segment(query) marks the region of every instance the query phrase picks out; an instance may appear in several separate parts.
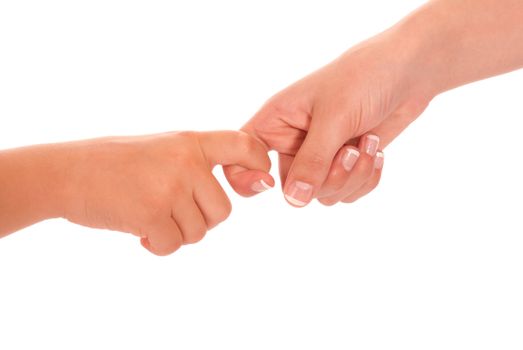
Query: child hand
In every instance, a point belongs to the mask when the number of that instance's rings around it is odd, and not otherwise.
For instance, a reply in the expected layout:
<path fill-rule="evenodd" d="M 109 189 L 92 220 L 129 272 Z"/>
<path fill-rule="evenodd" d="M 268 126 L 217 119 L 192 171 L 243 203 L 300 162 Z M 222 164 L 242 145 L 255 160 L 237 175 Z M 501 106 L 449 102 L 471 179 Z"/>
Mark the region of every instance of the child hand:
<path fill-rule="evenodd" d="M 231 211 L 231 203 L 211 171 L 216 164 L 227 165 L 236 164 L 251 170 L 237 185 L 236 190 L 241 192 L 258 191 L 266 185 L 274 186 L 274 179 L 269 175 L 270 161 L 262 145 L 245 133 L 232 131 L 215 132 L 184 132 L 135 137 L 121 137 L 97 139 L 68 144 L 68 158 L 63 216 L 70 221 L 84 226 L 128 232 L 141 238 L 142 245 L 154 254 L 166 255 L 175 251 L 183 244 L 194 243 L 202 239 L 207 231 L 226 219 Z"/>

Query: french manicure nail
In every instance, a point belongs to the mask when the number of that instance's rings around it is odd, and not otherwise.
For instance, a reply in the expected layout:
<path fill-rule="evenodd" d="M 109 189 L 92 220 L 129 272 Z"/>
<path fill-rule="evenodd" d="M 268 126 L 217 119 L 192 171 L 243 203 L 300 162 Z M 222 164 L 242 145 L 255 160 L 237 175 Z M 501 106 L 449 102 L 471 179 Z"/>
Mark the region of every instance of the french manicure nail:
<path fill-rule="evenodd" d="M 291 204 L 296 206 L 301 207 L 305 206 L 312 199 L 313 189 L 312 185 L 304 182 L 299 181 L 295 181 L 295 182 L 291 184 L 285 194 L 286 200 Z"/>
<path fill-rule="evenodd" d="M 358 150 L 350 148 L 348 148 L 342 158 L 342 164 L 344 168 L 349 173 L 356 163 L 357 160 L 360 154 Z"/>
<path fill-rule="evenodd" d="M 379 170 L 383 168 L 384 162 L 384 156 L 383 152 L 378 151 L 375 158 L 374 165 L 375 169 Z"/>
<path fill-rule="evenodd" d="M 374 157 L 377 151 L 378 151 L 379 143 L 379 137 L 375 135 L 367 135 L 365 142 L 364 148 L 366 153 L 371 156 Z"/>
<path fill-rule="evenodd" d="M 251 189 L 255 192 L 259 193 L 263 192 L 272 188 L 272 187 L 268 185 L 265 181 L 261 180 L 258 181 L 252 184 Z"/>

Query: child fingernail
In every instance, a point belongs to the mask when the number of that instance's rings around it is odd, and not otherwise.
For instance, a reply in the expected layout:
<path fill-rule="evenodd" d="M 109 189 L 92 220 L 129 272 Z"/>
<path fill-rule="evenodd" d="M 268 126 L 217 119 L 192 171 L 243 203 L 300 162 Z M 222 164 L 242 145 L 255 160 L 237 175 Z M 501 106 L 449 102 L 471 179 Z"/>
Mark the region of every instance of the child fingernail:
<path fill-rule="evenodd" d="M 376 155 L 375 159 L 374 164 L 375 169 L 380 170 L 383 168 L 384 162 L 384 156 L 383 152 L 377 152 Z"/>
<path fill-rule="evenodd" d="M 285 194 L 286 200 L 291 204 L 295 206 L 302 207 L 306 205 L 312 198 L 313 190 L 313 186 L 307 183 L 299 181 L 295 181 L 295 182 L 291 184 Z"/>
<path fill-rule="evenodd" d="M 342 164 L 344 168 L 347 172 L 350 172 L 356 163 L 360 154 L 360 152 L 354 149 L 350 148 L 348 148 L 342 158 Z"/>
<path fill-rule="evenodd" d="M 374 157 L 377 151 L 378 151 L 379 143 L 379 137 L 375 135 L 367 135 L 365 139 L 364 149 L 367 154 L 373 157 Z"/>
<path fill-rule="evenodd" d="M 272 187 L 268 185 L 265 181 L 261 180 L 258 181 L 252 184 L 251 189 L 255 192 L 259 193 L 263 192 L 272 188 Z"/>

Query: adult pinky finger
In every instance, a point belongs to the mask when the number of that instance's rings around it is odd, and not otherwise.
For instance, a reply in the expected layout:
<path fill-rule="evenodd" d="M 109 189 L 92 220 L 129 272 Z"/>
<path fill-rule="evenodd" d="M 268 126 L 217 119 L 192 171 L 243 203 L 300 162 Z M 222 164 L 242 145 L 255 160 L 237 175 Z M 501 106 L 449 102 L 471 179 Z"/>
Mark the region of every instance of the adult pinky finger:
<path fill-rule="evenodd" d="M 381 178 L 384 161 L 384 155 L 382 151 L 378 151 L 375 156 L 374 165 L 375 169 L 372 176 L 364 185 L 347 197 L 342 200 L 343 203 L 352 203 L 371 192 L 377 187 L 379 183 Z"/>

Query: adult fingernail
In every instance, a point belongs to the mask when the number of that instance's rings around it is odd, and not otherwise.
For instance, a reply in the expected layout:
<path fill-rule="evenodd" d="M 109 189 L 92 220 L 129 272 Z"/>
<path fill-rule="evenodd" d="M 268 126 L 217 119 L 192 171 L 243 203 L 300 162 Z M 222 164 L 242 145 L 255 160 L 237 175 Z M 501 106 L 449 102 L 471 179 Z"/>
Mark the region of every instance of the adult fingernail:
<path fill-rule="evenodd" d="M 344 168 L 349 173 L 356 163 L 357 160 L 360 154 L 358 150 L 350 148 L 348 148 L 342 158 L 342 164 Z"/>
<path fill-rule="evenodd" d="M 263 192 L 272 188 L 272 187 L 268 185 L 265 181 L 261 180 L 258 181 L 252 184 L 251 189 L 255 192 L 259 193 Z"/>
<path fill-rule="evenodd" d="M 291 184 L 285 194 L 286 200 L 291 204 L 295 206 L 302 207 L 306 205 L 312 198 L 313 190 L 313 186 L 307 183 L 299 181 L 295 181 L 295 182 Z"/>
<path fill-rule="evenodd" d="M 383 168 L 384 162 L 384 156 L 383 152 L 377 152 L 376 155 L 375 159 L 374 164 L 375 169 L 380 170 Z"/>
<path fill-rule="evenodd" d="M 377 151 L 378 151 L 379 143 L 379 137 L 375 135 L 367 135 L 365 141 L 364 147 L 365 153 L 366 153 L 371 156 L 374 157 Z"/>

